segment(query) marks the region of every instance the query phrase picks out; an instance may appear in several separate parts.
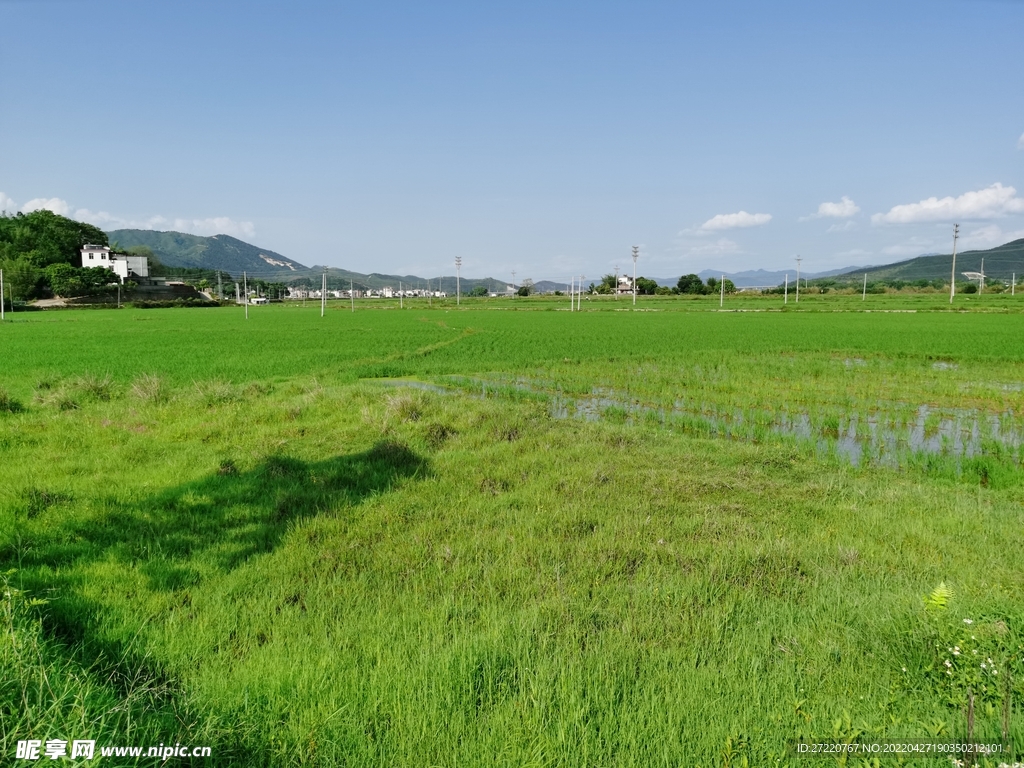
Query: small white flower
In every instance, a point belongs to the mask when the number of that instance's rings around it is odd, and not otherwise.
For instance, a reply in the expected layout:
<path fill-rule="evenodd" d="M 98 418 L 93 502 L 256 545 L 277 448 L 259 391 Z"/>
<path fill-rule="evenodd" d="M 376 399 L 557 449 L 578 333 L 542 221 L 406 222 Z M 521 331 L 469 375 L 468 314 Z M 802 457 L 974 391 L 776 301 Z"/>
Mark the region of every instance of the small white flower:
<path fill-rule="evenodd" d="M 902 671 L 905 673 L 907 672 L 907 668 L 906 667 L 902 667 Z"/>
<path fill-rule="evenodd" d="M 952 665 L 950 661 L 947 659 L 944 663 L 947 668 L 951 668 Z M 984 667 L 984 663 L 982 666 Z"/>
<path fill-rule="evenodd" d="M 986 665 L 983 661 L 980 666 L 981 666 L 981 669 L 986 669 Z"/>
<path fill-rule="evenodd" d="M 994 675 L 998 675 L 998 670 L 994 669 L 992 669 L 992 674 Z"/>
<path fill-rule="evenodd" d="M 977 655 L 977 649 L 972 650 L 972 652 L 973 655 Z"/>
<path fill-rule="evenodd" d="M 959 656 L 961 652 L 960 651 L 959 649 L 955 649 L 953 652 L 954 656 Z"/>
<path fill-rule="evenodd" d="M 973 620 L 969 618 L 965 618 L 964 620 L 963 618 L 963 623 L 967 624 L 968 625 L 973 624 Z"/>

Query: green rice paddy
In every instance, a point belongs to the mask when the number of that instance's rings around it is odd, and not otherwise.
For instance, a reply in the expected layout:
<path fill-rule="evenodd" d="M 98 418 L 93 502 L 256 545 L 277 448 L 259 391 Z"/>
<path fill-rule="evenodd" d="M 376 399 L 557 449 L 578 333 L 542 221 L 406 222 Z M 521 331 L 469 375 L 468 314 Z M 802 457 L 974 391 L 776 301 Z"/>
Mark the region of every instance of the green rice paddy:
<path fill-rule="evenodd" d="M 571 314 L 566 299 L 372 303 L 306 306 L 207 309 L 58 311 L 17 314 L 0 326 L 0 569 L 4 574 L 0 655 L 0 750 L 11 757 L 18 739 L 88 739 L 107 744 L 187 743 L 212 746 L 202 765 L 559 766 L 796 765 L 792 741 L 965 740 L 967 691 L 974 697 L 973 738 L 1024 745 L 1024 637 L 1021 410 L 1024 387 L 1024 305 L 1008 295 L 958 298 L 953 312 L 943 295 L 824 296 L 782 306 L 781 297 L 738 297 L 689 299 L 593 300 Z"/>

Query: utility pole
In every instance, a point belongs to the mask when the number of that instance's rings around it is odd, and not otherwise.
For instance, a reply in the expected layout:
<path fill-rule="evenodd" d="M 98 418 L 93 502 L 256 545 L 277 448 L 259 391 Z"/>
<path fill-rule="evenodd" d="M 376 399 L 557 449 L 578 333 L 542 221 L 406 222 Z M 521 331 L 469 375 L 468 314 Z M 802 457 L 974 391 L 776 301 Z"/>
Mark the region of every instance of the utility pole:
<path fill-rule="evenodd" d="M 981 264 L 981 270 L 979 280 L 979 298 L 983 292 L 984 284 L 984 260 L 982 257 Z M 12 309 L 13 307 L 13 300 L 12 302 Z"/>
<path fill-rule="evenodd" d="M 0 321 L 4 320 L 5 315 L 4 314 L 3 289 L 3 271 L 4 270 L 0 269 Z M 13 301 L 12 303 L 12 311 L 13 309 Z"/>
<path fill-rule="evenodd" d="M 515 279 L 516 271 L 512 269 L 511 273 L 513 278 L 512 285 L 513 294 L 513 298 L 515 298 L 516 294 L 516 288 Z"/>
<path fill-rule="evenodd" d="M 455 260 L 455 264 L 457 269 L 457 306 L 460 305 L 461 301 L 460 276 L 462 259 L 461 256 L 457 256 Z"/>
<path fill-rule="evenodd" d="M 796 258 L 797 265 L 796 286 L 796 292 L 795 303 L 799 303 L 799 284 L 800 266 L 802 259 L 799 255 Z"/>
<path fill-rule="evenodd" d="M 245 315 L 246 321 L 248 318 L 248 305 L 249 307 L 247 284 L 247 277 L 246 272 L 243 272 L 244 296 Z"/>
<path fill-rule="evenodd" d="M 867 273 L 864 274 L 863 289 L 862 296 L 862 300 L 863 302 L 866 298 L 866 289 L 867 277 Z"/>
<path fill-rule="evenodd" d="M 784 299 L 784 305 L 788 303 L 788 272 L 785 276 Z"/>
<path fill-rule="evenodd" d="M 724 284 L 725 280 L 724 273 L 721 277 L 721 284 L 720 289 L 721 287 L 720 300 L 720 308 L 724 307 Z"/>
<path fill-rule="evenodd" d="M 404 294 L 401 281 L 400 280 L 399 286 L 400 309 L 404 309 Z"/>
<path fill-rule="evenodd" d="M 327 275 L 326 268 L 322 275 L 321 305 L 321 317 L 324 317 L 325 313 L 326 296 L 327 284 L 326 279 Z"/>
<path fill-rule="evenodd" d="M 617 264 L 615 267 L 615 281 L 613 289 L 614 294 L 617 301 L 618 299 L 618 283 L 619 267 Z"/>
<path fill-rule="evenodd" d="M 220 301 L 223 301 L 223 292 L 222 279 L 220 270 L 217 271 L 218 285 L 218 296 Z"/>
<path fill-rule="evenodd" d="M 574 294 L 575 290 L 575 276 L 571 277 L 571 281 L 568 292 L 570 297 L 570 311 L 575 311 L 575 298 Z"/>
<path fill-rule="evenodd" d="M 1011 284 L 1011 296 L 1015 296 L 1015 273 L 1012 273 Z"/>
<path fill-rule="evenodd" d="M 579 282 L 577 298 L 577 307 L 578 311 L 581 311 L 582 307 L 581 303 L 582 299 L 583 288 L 582 288 L 585 277 L 585 275 L 581 275 Z"/>
<path fill-rule="evenodd" d="M 636 280 L 636 265 L 639 254 L 639 247 L 634 245 L 632 248 L 633 272 L 633 283 L 632 287 L 633 301 L 634 308 L 636 304 L 637 289 Z"/>
<path fill-rule="evenodd" d="M 956 248 L 959 232 L 959 224 L 954 224 L 953 241 L 952 266 L 951 277 L 950 305 L 951 303 L 952 305 L 955 294 L 955 274 L 956 252 Z"/>
<path fill-rule="evenodd" d="M 354 314 L 354 283 L 350 278 L 350 292 L 351 310 Z"/>

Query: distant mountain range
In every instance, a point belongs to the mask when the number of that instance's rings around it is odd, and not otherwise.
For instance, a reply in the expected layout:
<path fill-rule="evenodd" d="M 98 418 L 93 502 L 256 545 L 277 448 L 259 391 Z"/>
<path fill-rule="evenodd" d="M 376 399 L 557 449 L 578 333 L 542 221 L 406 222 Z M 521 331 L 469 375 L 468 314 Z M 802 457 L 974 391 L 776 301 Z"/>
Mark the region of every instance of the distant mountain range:
<path fill-rule="evenodd" d="M 133 229 L 121 229 L 108 232 L 109 241 L 124 249 L 144 246 L 150 248 L 158 260 L 167 267 L 196 268 L 222 271 L 240 279 L 244 271 L 249 278 L 285 283 L 302 282 L 319 288 L 322 272 L 327 271 L 330 288 L 348 288 L 350 281 L 356 288 L 365 289 L 405 286 L 416 288 L 430 288 L 450 293 L 456 292 L 456 276 L 442 276 L 428 279 L 413 275 L 365 274 L 338 268 L 317 266 L 308 267 L 271 250 L 260 248 L 227 235 L 205 237 L 183 233 Z M 483 286 L 490 292 L 504 292 L 507 283 L 490 278 L 477 279 L 461 278 L 462 293 L 468 293 L 478 286 Z"/>
<path fill-rule="evenodd" d="M 350 282 L 357 288 L 370 289 L 404 286 L 415 288 L 431 288 L 453 294 L 456 289 L 456 277 L 452 275 L 428 278 L 413 275 L 365 274 L 338 268 L 317 266 L 307 267 L 278 253 L 258 247 L 226 235 L 205 237 L 181 233 L 131 229 L 109 231 L 109 240 L 125 249 L 145 245 L 166 266 L 220 270 L 239 278 L 244 270 L 250 277 L 277 282 L 291 283 L 299 281 L 318 288 L 325 269 L 331 288 L 347 288 Z M 820 272 L 802 273 L 801 277 L 812 281 L 829 278 L 842 282 L 860 281 L 866 272 L 869 280 L 888 280 L 949 279 L 952 254 L 922 256 L 888 265 L 843 268 Z M 987 250 L 966 251 L 957 255 L 958 279 L 963 279 L 962 272 L 979 272 L 984 258 L 986 276 L 1009 280 L 1012 274 L 1024 275 L 1024 238 Z M 796 278 L 795 264 L 792 270 L 749 270 L 723 274 L 738 287 L 767 287 L 781 285 L 788 275 L 791 281 Z M 461 278 L 461 285 L 464 295 L 481 285 L 490 293 L 505 291 L 509 282 L 492 278 Z M 567 289 L 565 283 L 542 280 L 535 283 L 535 289 L 541 292 Z M 703 279 L 722 276 L 723 272 L 707 269 L 697 273 Z M 675 286 L 679 277 L 653 278 L 660 285 Z M 587 285 L 599 279 L 585 281 Z"/>

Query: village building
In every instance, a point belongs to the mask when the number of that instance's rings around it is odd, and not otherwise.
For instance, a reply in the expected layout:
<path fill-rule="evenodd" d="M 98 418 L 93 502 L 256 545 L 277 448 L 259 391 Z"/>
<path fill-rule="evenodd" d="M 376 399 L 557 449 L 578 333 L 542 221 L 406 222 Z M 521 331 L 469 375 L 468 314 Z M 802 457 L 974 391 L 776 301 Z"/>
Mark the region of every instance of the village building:
<path fill-rule="evenodd" d="M 92 244 L 87 244 L 82 247 L 81 252 L 82 267 L 103 267 L 113 271 L 123 284 L 126 280 L 147 280 L 149 276 L 148 258 L 144 256 L 137 256 L 128 254 L 112 253 L 109 247 Z"/>

